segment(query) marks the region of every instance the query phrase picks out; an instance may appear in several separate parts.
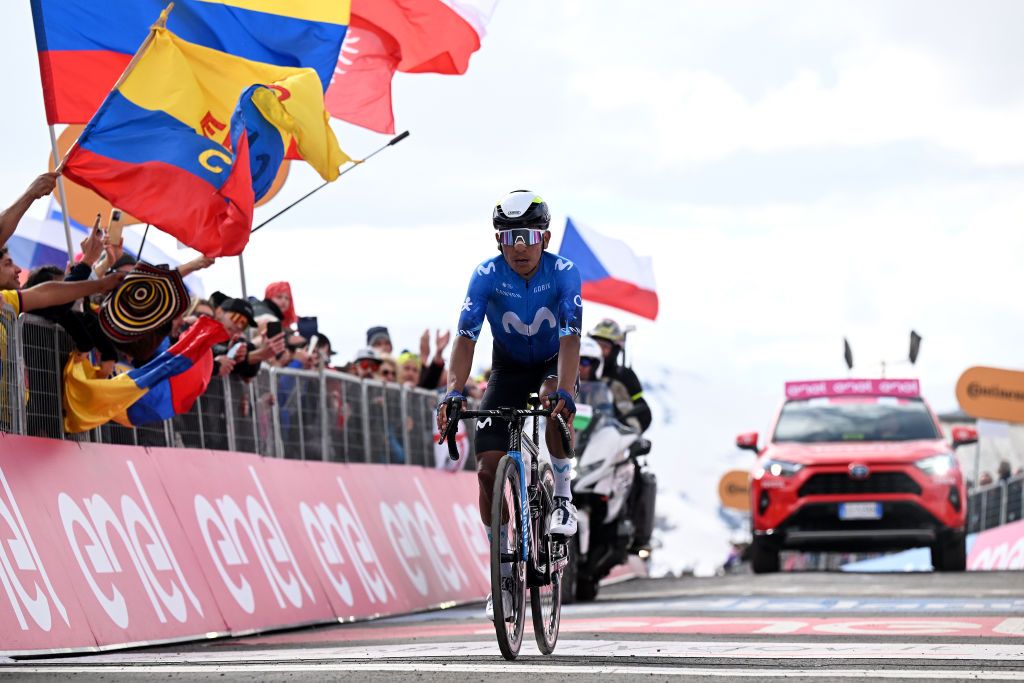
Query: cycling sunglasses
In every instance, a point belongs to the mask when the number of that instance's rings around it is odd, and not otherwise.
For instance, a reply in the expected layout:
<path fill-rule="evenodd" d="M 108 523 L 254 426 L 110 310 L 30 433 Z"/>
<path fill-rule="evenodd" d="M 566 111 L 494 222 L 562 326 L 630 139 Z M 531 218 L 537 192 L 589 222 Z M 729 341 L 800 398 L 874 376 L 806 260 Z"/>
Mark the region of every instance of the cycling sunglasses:
<path fill-rule="evenodd" d="M 586 357 L 580 359 L 580 366 L 589 366 L 598 364 L 598 361 L 592 358 Z"/>
<path fill-rule="evenodd" d="M 504 246 L 514 246 L 521 241 L 527 246 L 532 246 L 541 243 L 543 239 L 544 230 L 525 228 L 515 228 L 517 229 L 503 230 L 498 232 L 500 244 Z"/>

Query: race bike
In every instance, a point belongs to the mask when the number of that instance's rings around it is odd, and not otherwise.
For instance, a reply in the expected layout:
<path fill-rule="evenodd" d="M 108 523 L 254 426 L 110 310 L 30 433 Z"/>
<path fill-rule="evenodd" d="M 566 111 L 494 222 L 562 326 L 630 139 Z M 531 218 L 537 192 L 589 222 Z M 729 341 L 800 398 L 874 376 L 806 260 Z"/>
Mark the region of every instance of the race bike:
<path fill-rule="evenodd" d="M 500 408 L 493 410 L 463 410 L 457 402 L 449 408 L 449 421 L 439 443 L 447 442 L 450 456 L 454 461 L 459 458 L 455 437 L 459 420 L 489 418 L 506 421 L 508 427 L 509 445 L 497 468 L 492 499 L 491 526 L 491 588 L 496 636 L 503 658 L 512 661 L 518 656 L 524 631 L 527 588 L 529 590 L 535 637 L 541 653 L 550 654 L 554 651 L 559 631 L 562 596 L 562 572 L 568 561 L 568 550 L 565 538 L 549 534 L 547 527 L 553 507 L 554 477 L 549 463 L 538 463 L 539 417 L 550 417 L 550 410 L 539 408 L 539 397 L 532 395 L 528 409 Z M 564 449 L 572 458 L 571 434 L 562 416 L 555 415 Z M 511 613 L 506 613 L 502 593 L 503 588 L 512 594 Z M 532 438 L 522 432 L 526 419 L 532 417 Z M 511 564 L 511 574 L 502 577 L 501 566 Z"/>
<path fill-rule="evenodd" d="M 570 558 L 563 577 L 564 603 L 596 599 L 600 582 L 614 567 L 627 561 L 630 553 L 636 553 L 645 558 L 651 553 L 649 545 L 654 523 L 654 508 L 656 493 L 656 476 L 646 468 L 645 455 L 651 451 L 651 443 L 636 430 L 618 421 L 615 414 L 612 392 L 604 382 L 581 382 L 575 422 L 578 459 L 575 463 L 572 482 L 573 500 L 578 510 L 578 530 L 570 545 Z"/>

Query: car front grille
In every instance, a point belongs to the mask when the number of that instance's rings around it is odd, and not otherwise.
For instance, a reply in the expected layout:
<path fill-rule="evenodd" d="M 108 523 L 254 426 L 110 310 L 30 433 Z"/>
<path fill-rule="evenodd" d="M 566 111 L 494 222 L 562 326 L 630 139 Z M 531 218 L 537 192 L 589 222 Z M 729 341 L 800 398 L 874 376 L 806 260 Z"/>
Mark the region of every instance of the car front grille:
<path fill-rule="evenodd" d="M 922 490 L 918 483 L 904 472 L 876 472 L 863 479 L 855 479 L 844 473 L 823 473 L 815 474 L 805 482 L 799 491 L 800 497 L 814 495 L 877 494 L 901 493 L 920 495 Z"/>

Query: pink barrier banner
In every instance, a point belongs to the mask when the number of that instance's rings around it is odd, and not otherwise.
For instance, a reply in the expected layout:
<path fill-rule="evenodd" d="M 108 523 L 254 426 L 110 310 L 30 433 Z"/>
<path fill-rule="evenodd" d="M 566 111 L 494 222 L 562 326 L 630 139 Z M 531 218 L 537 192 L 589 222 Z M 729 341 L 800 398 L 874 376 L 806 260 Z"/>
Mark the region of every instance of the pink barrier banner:
<path fill-rule="evenodd" d="M 308 555 L 298 547 L 299 529 L 292 505 L 285 499 L 270 500 L 270 483 L 295 495 L 307 486 L 304 463 L 285 461 L 271 473 L 260 456 L 239 453 L 172 449 L 152 449 L 151 453 L 189 541 L 230 631 L 235 634 L 265 629 L 268 625 L 287 626 L 332 621 L 335 617 Z"/>
<path fill-rule="evenodd" d="M 33 539 L 33 548 L 58 557 L 60 562 L 44 564 L 47 577 L 60 576 L 66 597 L 52 590 L 36 593 L 36 599 L 49 600 L 59 614 L 59 605 L 72 605 L 77 599 L 96 644 L 101 646 L 192 638 L 227 630 L 151 460 L 143 449 L 7 436 L 0 466 L 7 475 L 11 498 L 19 501 L 34 498 L 38 505 L 20 508 Z M 64 641 L 51 632 L 45 649 L 78 647 L 84 631 L 77 620 L 73 628 L 62 619 L 75 638 Z"/>
<path fill-rule="evenodd" d="M 339 619 L 361 618 L 419 610 L 448 603 L 479 599 L 489 590 L 489 549 L 476 507 L 476 477 L 471 473 L 458 473 L 403 466 L 353 464 L 342 466 L 313 462 L 305 463 L 305 479 L 301 487 L 289 487 L 282 473 L 296 463 L 266 460 L 278 501 L 293 505 L 293 515 L 301 521 L 303 549 L 315 560 L 317 575 L 324 585 Z"/>
<path fill-rule="evenodd" d="M 29 472 L 37 469 L 56 477 L 62 457 L 54 453 L 49 440 L 0 435 L 0 580 L 6 600 L 0 599 L 0 631 L 3 635 L 1 649 L 7 653 L 95 648 L 96 642 L 74 590 L 62 556 L 64 547 L 54 542 L 58 531 L 43 506 L 43 501 L 31 487 Z"/>
<path fill-rule="evenodd" d="M 786 399 L 832 398 L 847 396 L 881 396 L 903 398 L 915 398 L 920 396 L 919 380 L 914 379 L 842 379 L 838 380 L 826 380 L 787 382 L 785 386 Z"/>
<path fill-rule="evenodd" d="M 967 565 L 968 570 L 977 571 L 1000 570 L 1024 570 L 1024 520 L 987 530 L 978 534 L 968 554 Z"/>
<path fill-rule="evenodd" d="M 489 589 L 489 544 L 478 514 L 476 474 L 405 466 L 325 463 L 278 460 L 240 453 L 85 444 L 0 434 L 0 655 L 76 651 L 263 631 L 290 626 L 391 615 L 484 599 Z"/>

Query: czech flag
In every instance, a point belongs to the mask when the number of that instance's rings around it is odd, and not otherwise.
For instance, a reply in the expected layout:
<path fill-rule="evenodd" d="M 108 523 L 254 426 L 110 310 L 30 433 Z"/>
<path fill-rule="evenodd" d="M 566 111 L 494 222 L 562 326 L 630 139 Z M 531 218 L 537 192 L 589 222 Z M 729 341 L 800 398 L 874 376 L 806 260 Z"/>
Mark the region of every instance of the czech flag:
<path fill-rule="evenodd" d="M 240 254 L 249 239 L 255 200 L 251 164 L 266 160 L 250 158 L 249 139 L 244 127 L 232 141 L 229 128 L 241 96 L 252 84 L 264 84 L 277 95 L 278 102 L 260 109 L 266 121 L 275 127 L 278 143 L 287 150 L 295 146 L 327 181 L 338 177 L 338 166 L 347 159 L 330 129 L 317 74 L 311 69 L 273 66 L 251 61 L 184 41 L 163 27 L 166 10 L 128 69 L 89 122 L 63 163 L 63 173 L 79 184 L 92 189 L 114 205 L 176 237 L 182 243 L 210 257 Z M 272 179 L 277 170 L 276 164 L 267 171 Z"/>
<path fill-rule="evenodd" d="M 230 339 L 222 325 L 210 318 L 202 317 L 182 334 L 178 342 L 141 367 L 109 379 L 99 377 L 99 369 L 83 356 L 73 353 L 64 370 L 64 384 L 65 432 L 74 433 L 86 431 L 113 420 L 125 426 L 138 426 L 165 420 L 190 410 L 196 399 L 204 393 L 212 377 L 213 365 L 212 346 Z"/>
<path fill-rule="evenodd" d="M 395 133 L 391 94 L 391 82 L 395 71 L 417 73 L 464 74 L 468 68 L 471 55 L 478 50 L 497 0 L 354 0 L 351 25 L 339 57 L 333 80 L 327 92 L 326 103 L 332 116 L 381 133 Z"/>
<path fill-rule="evenodd" d="M 85 123 L 100 106 L 146 37 L 153 20 L 166 6 L 169 0 L 31 0 L 33 17 L 48 123 Z M 254 62 L 285 67 L 310 67 L 317 72 L 324 91 L 330 82 L 347 29 L 350 0 L 177 0 L 168 27 L 184 40 Z M 232 94 L 236 99 L 240 90 Z"/>
<path fill-rule="evenodd" d="M 565 232 L 558 253 L 575 263 L 579 270 L 582 281 L 582 295 L 584 299 L 621 309 L 652 320 L 656 319 L 659 307 L 651 258 L 636 255 L 626 242 L 607 237 L 574 222 L 570 217 L 566 223 Z"/>

